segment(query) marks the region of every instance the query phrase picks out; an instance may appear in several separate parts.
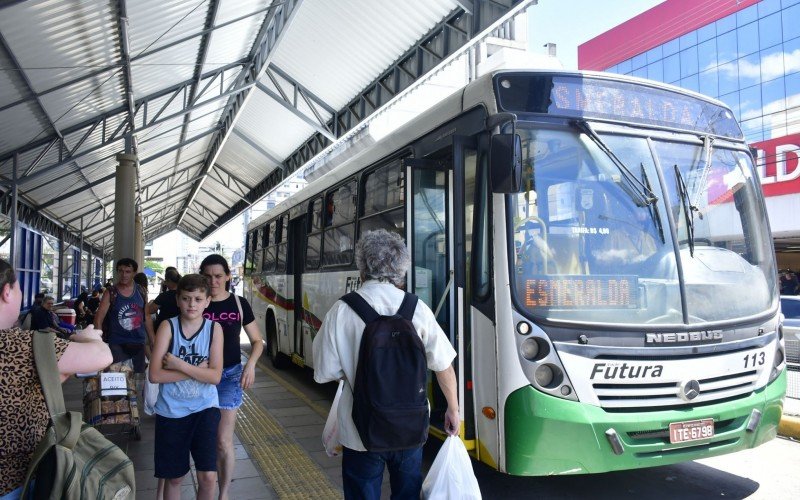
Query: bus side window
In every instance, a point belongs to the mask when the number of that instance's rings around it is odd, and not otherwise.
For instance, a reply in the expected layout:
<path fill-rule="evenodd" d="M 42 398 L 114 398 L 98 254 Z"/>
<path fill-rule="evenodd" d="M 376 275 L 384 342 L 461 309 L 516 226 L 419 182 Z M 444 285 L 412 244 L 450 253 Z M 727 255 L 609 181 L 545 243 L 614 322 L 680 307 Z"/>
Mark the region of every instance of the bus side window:
<path fill-rule="evenodd" d="M 348 265 L 353 263 L 355 230 L 355 181 L 351 181 L 330 192 L 326 197 L 326 228 L 324 232 L 324 237 L 322 261 L 323 266 L 337 266 Z"/>
<path fill-rule="evenodd" d="M 362 192 L 364 196 L 364 201 L 360 212 L 361 218 L 359 224 L 359 235 L 371 230 L 384 229 L 403 235 L 405 230 L 404 226 L 405 216 L 404 210 L 405 192 L 405 176 L 399 160 L 364 175 L 364 186 Z"/>
<path fill-rule="evenodd" d="M 322 198 L 317 198 L 310 203 L 309 208 L 310 215 L 309 234 L 307 238 L 306 251 L 306 269 L 315 269 L 319 268 L 320 264 L 322 236 Z"/>
<path fill-rule="evenodd" d="M 277 244 L 277 252 L 276 273 L 285 273 L 287 262 L 287 236 L 288 216 L 284 215 L 278 219 L 278 225 L 276 242 Z"/>

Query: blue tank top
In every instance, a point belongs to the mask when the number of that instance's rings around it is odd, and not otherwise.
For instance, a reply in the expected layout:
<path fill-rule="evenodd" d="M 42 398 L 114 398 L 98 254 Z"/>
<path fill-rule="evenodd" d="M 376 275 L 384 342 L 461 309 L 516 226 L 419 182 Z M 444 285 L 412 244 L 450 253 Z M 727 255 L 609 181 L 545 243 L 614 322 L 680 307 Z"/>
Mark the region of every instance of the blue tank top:
<path fill-rule="evenodd" d="M 145 344 L 146 332 L 144 324 L 144 299 L 139 290 L 139 286 L 134 286 L 132 296 L 126 297 L 117 291 L 116 297 L 107 314 L 110 315 L 110 321 L 109 344 L 124 344 L 128 343 L 141 344 Z"/>
<path fill-rule="evenodd" d="M 216 386 L 192 379 L 187 379 L 176 382 L 160 384 L 158 397 L 154 409 L 157 414 L 169 418 L 181 418 L 208 408 L 219 406 Z M 197 366 L 209 359 L 214 322 L 205 319 L 200 329 L 188 339 L 183 335 L 179 316 L 166 321 L 170 323 L 172 334 L 172 339 L 169 352 L 190 364 Z"/>

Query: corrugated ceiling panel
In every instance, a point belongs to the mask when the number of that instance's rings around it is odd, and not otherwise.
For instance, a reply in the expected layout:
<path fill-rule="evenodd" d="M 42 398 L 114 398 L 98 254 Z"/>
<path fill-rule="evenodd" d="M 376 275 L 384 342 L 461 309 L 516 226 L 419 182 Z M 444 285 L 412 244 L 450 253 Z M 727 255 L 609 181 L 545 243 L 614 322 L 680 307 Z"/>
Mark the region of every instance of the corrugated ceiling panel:
<path fill-rule="evenodd" d="M 232 134 L 229 138 L 222 152 L 218 157 L 217 162 L 241 179 L 252 186 L 254 186 L 260 182 L 276 168 L 279 166 L 268 159 L 258 152 L 237 135 Z"/>
<path fill-rule="evenodd" d="M 39 111 L 35 103 L 27 101 L 0 112 L 0 152 L 6 152 L 23 146 L 34 139 L 45 137 L 50 134 L 52 130 Z"/>
<path fill-rule="evenodd" d="M 278 158 L 284 159 L 290 154 L 315 131 L 299 118 L 262 92 L 253 90 L 254 94 L 241 114 L 237 127 L 259 143 L 264 145 L 267 150 L 274 153 Z"/>
<path fill-rule="evenodd" d="M 279 96 L 285 96 L 291 101 L 295 100 L 294 92 L 294 88 L 291 83 L 287 81 L 276 73 L 272 73 L 275 79 L 274 83 L 272 79 L 265 75 L 260 78 L 259 82 Z M 296 99 L 296 108 L 305 116 L 317 123 L 319 123 L 311 108 L 304 98 L 298 95 Z M 310 97 L 309 99 L 314 105 L 317 112 L 322 119 L 322 123 L 327 123 L 333 115 L 313 101 Z M 278 85 L 274 85 L 276 81 Z"/>
<path fill-rule="evenodd" d="M 209 176 L 203 184 L 203 188 L 195 199 L 195 203 L 207 208 L 219 216 L 226 212 L 241 199 L 238 191 L 232 191 L 236 188 L 229 188 L 223 185 L 212 176 Z"/>
<path fill-rule="evenodd" d="M 209 189 L 206 185 L 208 181 L 203 184 L 204 187 L 195 198 L 191 210 L 199 219 L 205 219 L 208 223 L 213 222 L 221 215 L 228 210 L 231 206 L 219 200 L 219 196 L 215 191 L 211 191 L 209 195 Z M 203 211 L 204 206 L 207 210 Z"/>
<path fill-rule="evenodd" d="M 0 29 L 20 64 L 27 69 L 26 73 L 36 91 L 41 92 L 56 85 L 104 67 L 119 63 L 119 44 L 115 3 L 104 0 L 85 0 L 78 2 L 71 0 L 33 0 L 5 8 L 0 19 Z"/>
<path fill-rule="evenodd" d="M 203 68 L 203 73 L 237 60 L 247 56 L 261 26 L 265 13 L 261 13 L 216 30 L 211 34 L 210 43 Z M 218 12 L 216 24 L 221 24 L 227 19 L 240 17 L 248 13 L 258 10 L 258 7 L 245 6 L 239 7 L 240 3 L 252 3 L 254 2 L 225 1 L 221 4 L 221 9 L 228 5 L 227 11 L 234 10 L 230 7 L 236 3 L 236 15 L 232 16 Z"/>
<path fill-rule="evenodd" d="M 6 69 L 0 72 L 0 106 L 4 106 L 14 102 L 18 101 L 24 97 L 29 96 L 29 93 L 23 92 L 20 80 L 16 72 L 10 69 L 13 65 L 12 61 L 8 58 L 4 51 L 0 51 L 0 67 Z"/>
<path fill-rule="evenodd" d="M 121 72 L 103 78 L 84 80 L 74 85 L 43 95 L 41 99 L 51 118 L 59 129 L 64 129 L 70 126 L 84 121 L 90 117 L 99 115 L 120 107 L 124 97 L 124 87 Z"/>
<path fill-rule="evenodd" d="M 309 89 L 335 109 L 341 109 L 360 91 L 458 5 L 453 0 L 409 0 L 402 2 L 375 2 L 371 0 L 350 0 L 345 8 L 338 2 L 310 2 L 301 4 L 290 29 L 286 33 L 273 58 L 275 64 Z M 350 52 L 357 49 L 359 57 L 352 57 Z M 369 43 L 377 39 L 380 43 Z"/>
<path fill-rule="evenodd" d="M 199 48 L 200 37 L 197 37 L 170 48 L 132 62 L 132 78 L 134 85 L 134 97 L 137 99 L 192 78 Z"/>
<path fill-rule="evenodd" d="M 79 153 L 101 144 L 103 125 L 99 124 L 93 132 L 83 143 L 76 153 Z M 106 121 L 106 135 L 109 136 L 113 133 L 122 122 L 127 119 L 127 113 L 120 113 L 120 114 L 110 117 Z M 75 143 L 68 141 L 68 146 L 74 148 Z M 122 144 L 122 139 L 117 143 Z"/>
<path fill-rule="evenodd" d="M 246 15 L 268 7 L 276 3 L 276 0 L 221 0 L 217 13 L 215 24 L 220 24 Z M 251 17 L 252 21 L 260 25 L 267 11 Z"/>
<path fill-rule="evenodd" d="M 137 56 L 203 30 L 208 8 L 208 2 L 196 0 L 128 0 L 127 5 L 127 11 L 130 22 L 130 33 L 131 57 Z M 196 59 L 196 51 L 192 60 Z"/>
<path fill-rule="evenodd" d="M 217 200 L 224 206 L 230 207 L 242 199 L 241 197 L 245 194 L 241 192 L 242 188 L 237 183 L 232 183 L 230 187 L 226 186 L 217 178 L 217 174 L 213 173 L 208 177 L 203 186 L 206 191 L 213 193 Z M 220 173 L 223 180 L 227 177 L 224 173 Z"/>
<path fill-rule="evenodd" d="M 187 138 L 191 137 L 215 127 L 221 115 L 225 105 L 225 100 L 217 100 L 199 109 L 191 114 L 191 120 L 187 129 Z"/>

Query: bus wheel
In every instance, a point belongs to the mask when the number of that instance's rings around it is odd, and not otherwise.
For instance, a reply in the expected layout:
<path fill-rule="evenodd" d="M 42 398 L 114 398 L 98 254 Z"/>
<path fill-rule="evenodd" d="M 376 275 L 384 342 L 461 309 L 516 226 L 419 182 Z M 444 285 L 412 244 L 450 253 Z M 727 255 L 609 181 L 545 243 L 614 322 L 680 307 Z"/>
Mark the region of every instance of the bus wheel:
<path fill-rule="evenodd" d="M 277 369 L 286 369 L 290 364 L 290 358 L 285 354 L 280 352 L 278 348 L 277 337 L 277 329 L 275 325 L 274 319 L 268 319 L 266 331 L 267 331 L 267 346 L 268 354 L 273 366 Z"/>

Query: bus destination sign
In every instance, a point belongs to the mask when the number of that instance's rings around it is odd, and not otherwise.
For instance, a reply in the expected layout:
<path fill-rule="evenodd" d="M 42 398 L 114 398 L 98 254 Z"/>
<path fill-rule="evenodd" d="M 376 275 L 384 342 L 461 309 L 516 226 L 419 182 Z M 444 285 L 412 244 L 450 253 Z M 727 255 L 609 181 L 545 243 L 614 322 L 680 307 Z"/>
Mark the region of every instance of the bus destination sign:
<path fill-rule="evenodd" d="M 525 287 L 524 300 L 526 307 L 555 308 L 635 308 L 638 304 L 638 281 L 636 276 L 620 275 L 606 276 L 560 275 L 558 276 L 539 276 L 524 281 Z"/>
<path fill-rule="evenodd" d="M 719 106 L 697 98 L 664 89 L 620 82 L 586 78 L 582 79 L 553 77 L 549 113 L 573 115 L 590 118 L 604 118 L 701 131 L 709 131 L 724 135 L 737 137 L 741 135 L 730 111 Z M 714 130 L 722 126 L 722 130 Z"/>

